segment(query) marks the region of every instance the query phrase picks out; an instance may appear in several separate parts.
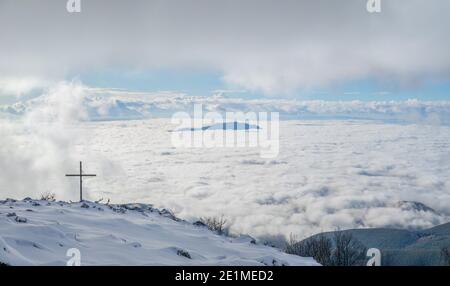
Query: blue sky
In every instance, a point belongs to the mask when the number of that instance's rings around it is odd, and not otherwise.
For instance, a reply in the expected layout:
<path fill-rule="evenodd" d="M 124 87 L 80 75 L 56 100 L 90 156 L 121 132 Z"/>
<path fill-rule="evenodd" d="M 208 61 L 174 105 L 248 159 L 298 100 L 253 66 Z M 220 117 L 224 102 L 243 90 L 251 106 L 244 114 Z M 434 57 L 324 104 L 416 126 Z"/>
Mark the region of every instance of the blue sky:
<path fill-rule="evenodd" d="M 382 13 L 369 13 L 363 0 L 335 1 L 330 0 L 318 1 L 303 0 L 289 1 L 260 0 L 230 1 L 167 0 L 163 1 L 135 0 L 132 6 L 125 1 L 110 0 L 106 10 L 102 1 L 86 1 L 82 13 L 73 15 L 51 0 L 43 0 L 36 3 L 32 1 L 12 1 L 0 9 L 0 23 L 11 28 L 0 31 L 0 95 L 25 94 L 21 91 L 42 88 L 46 83 L 76 79 L 90 87 L 119 88 L 140 91 L 178 91 L 193 95 L 210 95 L 215 90 L 247 90 L 248 92 L 227 95 L 251 98 L 260 97 L 335 100 L 403 100 L 411 98 L 422 100 L 450 100 L 450 40 L 448 36 L 450 0 L 418 1 L 385 1 Z"/>
<path fill-rule="evenodd" d="M 118 88 L 136 91 L 177 91 L 192 95 L 208 96 L 219 90 L 237 90 L 237 92 L 231 92 L 226 96 L 249 98 L 259 98 L 268 96 L 261 92 L 242 89 L 236 86 L 230 87 L 223 81 L 221 73 L 212 71 L 198 70 L 180 70 L 138 71 L 125 72 L 116 70 L 104 70 L 68 77 L 78 79 L 85 84 L 92 87 L 111 88 Z M 450 100 L 450 80 L 422 80 L 421 84 L 402 86 L 386 82 L 382 82 L 372 79 L 351 81 L 319 88 L 314 88 L 299 90 L 289 93 L 270 94 L 270 97 L 281 98 L 293 98 L 301 100 L 352 100 L 373 101 L 396 100 L 404 100 L 413 98 L 423 100 Z"/>

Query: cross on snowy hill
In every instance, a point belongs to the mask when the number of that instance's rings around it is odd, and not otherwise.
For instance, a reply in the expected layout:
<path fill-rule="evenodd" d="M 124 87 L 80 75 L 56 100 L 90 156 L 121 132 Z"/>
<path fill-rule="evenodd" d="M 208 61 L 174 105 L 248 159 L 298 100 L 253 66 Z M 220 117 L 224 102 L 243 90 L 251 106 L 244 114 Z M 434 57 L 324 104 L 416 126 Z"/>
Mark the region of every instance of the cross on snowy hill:
<path fill-rule="evenodd" d="M 82 163 L 80 160 L 80 173 L 78 174 L 66 174 L 66 177 L 79 177 L 80 183 L 80 203 L 83 199 L 82 194 L 82 186 L 83 182 L 82 178 L 85 177 L 94 177 L 97 175 L 93 174 L 83 174 L 82 171 Z"/>

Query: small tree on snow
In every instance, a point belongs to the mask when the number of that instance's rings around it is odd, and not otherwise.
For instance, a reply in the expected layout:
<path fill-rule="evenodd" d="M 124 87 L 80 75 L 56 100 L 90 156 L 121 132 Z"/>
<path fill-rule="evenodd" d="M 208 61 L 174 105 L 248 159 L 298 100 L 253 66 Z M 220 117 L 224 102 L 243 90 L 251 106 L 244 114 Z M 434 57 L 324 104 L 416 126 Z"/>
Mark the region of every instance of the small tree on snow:
<path fill-rule="evenodd" d="M 219 219 L 219 217 L 205 217 L 200 219 L 201 222 L 207 226 L 209 230 L 215 231 L 219 234 L 225 234 L 226 232 L 226 225 L 227 221 L 222 215 Z"/>

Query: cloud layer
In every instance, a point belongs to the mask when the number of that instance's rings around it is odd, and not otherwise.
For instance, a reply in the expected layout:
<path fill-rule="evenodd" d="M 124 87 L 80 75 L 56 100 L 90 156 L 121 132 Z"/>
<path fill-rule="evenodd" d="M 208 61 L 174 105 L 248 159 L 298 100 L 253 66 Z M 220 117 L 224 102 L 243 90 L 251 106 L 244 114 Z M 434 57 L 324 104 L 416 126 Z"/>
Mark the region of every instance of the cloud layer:
<path fill-rule="evenodd" d="M 34 101 L 33 108 L 27 109 L 20 117 L 13 120 L 2 118 L 0 113 L 0 168 L 2 172 L 0 179 L 0 185 L 1 197 L 22 197 L 29 196 L 38 197 L 46 192 L 53 193 L 60 197 L 69 198 L 66 191 L 77 187 L 77 180 L 67 180 L 63 173 L 76 171 L 78 161 L 85 159 L 80 154 L 81 143 L 90 138 L 88 130 L 79 126 L 80 122 L 88 119 L 88 113 L 84 105 L 87 88 L 77 83 L 71 83 L 61 82 L 54 85 L 39 97 L 39 101 Z M 92 156 L 101 164 L 105 160 L 87 151 L 86 156 Z M 99 168 L 100 173 L 103 168 Z"/>
<path fill-rule="evenodd" d="M 290 233 L 303 237 L 319 232 L 338 228 L 372 227 L 423 228 L 448 221 L 450 215 L 449 170 L 450 131 L 448 126 L 425 126 L 386 124 L 361 121 L 282 121 L 280 133 L 280 154 L 276 159 L 266 160 L 260 158 L 258 148 L 173 148 L 169 130 L 174 128 L 169 119 L 140 120 L 87 123 L 81 125 L 90 135 L 77 142 L 77 155 L 83 158 L 86 171 L 99 174 L 96 178 L 85 182 L 85 198 L 91 200 L 110 198 L 114 202 L 144 202 L 170 209 L 183 218 L 195 220 L 203 216 L 226 216 L 233 232 L 250 234 L 260 238 L 281 235 L 288 237 Z M 14 188 L 23 187 L 22 195 L 37 196 L 46 188 L 57 189 L 59 199 L 74 200 L 78 197 L 78 186 L 64 179 L 64 173 L 76 169 L 76 157 L 67 158 L 69 153 L 62 153 L 69 161 L 58 168 L 52 168 L 50 174 L 61 178 L 60 186 L 44 177 L 40 183 L 27 186 L 22 177 L 14 178 L 2 185 L 2 196 L 20 197 Z M 41 169 L 57 162 L 48 153 L 32 159 L 42 162 Z M 25 168 L 22 174 L 33 179 L 40 169 Z M 417 207 L 421 205 L 403 201 L 413 201 L 422 203 L 435 210 Z M 9 168 L 18 167 L 17 159 L 9 161 Z M 109 167 L 120 166 L 120 170 Z"/>
<path fill-rule="evenodd" d="M 171 130 L 175 128 L 167 118 L 144 120 L 90 122 L 91 115 L 129 115 L 124 110 L 128 112 L 146 109 L 172 112 L 177 109 L 185 110 L 195 102 L 202 102 L 209 110 L 244 110 L 266 108 L 270 110 L 277 108 L 286 112 L 360 114 L 418 114 L 432 118 L 433 113 L 448 114 L 448 102 L 425 103 L 416 101 L 398 103 L 326 102 L 289 102 L 269 100 L 246 101 L 241 99 L 211 98 L 195 98 L 174 94 L 135 94 L 121 91 L 92 89 L 76 83 L 59 83 L 39 97 L 24 104 L 22 115 L 13 120 L 0 120 L 0 161 L 3 172 L 0 181 L 1 195 L 19 198 L 27 196 L 37 197 L 47 191 L 56 192 L 58 199 L 75 200 L 78 195 L 77 181 L 64 178 L 64 173 L 76 171 L 78 160 L 83 160 L 88 171 L 99 175 L 85 184 L 86 199 L 110 198 L 114 202 L 146 202 L 169 208 L 184 218 L 193 219 L 203 216 L 226 215 L 234 232 L 251 234 L 260 237 L 295 234 L 302 237 L 321 231 L 339 228 L 390 226 L 420 228 L 448 221 L 450 200 L 449 186 L 450 126 L 443 124 L 387 124 L 377 121 L 289 120 L 280 122 L 280 154 L 276 159 L 266 160 L 260 158 L 259 149 L 247 148 L 175 148 L 171 143 Z M 406 201 L 414 201 L 427 205 L 430 209 Z"/>
<path fill-rule="evenodd" d="M 448 35 L 450 2 L 444 0 L 423 1 L 417 0 L 382 0 L 382 13 L 369 14 L 366 10 L 366 0 L 337 1 L 327 0 L 306 1 L 294 0 L 277 1 L 273 0 L 220 1 L 216 0 L 161 1 L 157 0 L 148 1 L 138 0 L 132 2 L 94 0 L 82 1 L 82 14 L 68 14 L 65 9 L 65 1 L 26 1 L 0 0 L 0 25 L 9 28 L 1 30 L 0 61 L 0 75 L 16 77 L 35 76 L 58 79 L 92 70 L 113 69 L 140 71 L 151 69 L 200 69 L 220 72 L 228 85 L 263 91 L 270 94 L 339 83 L 345 81 L 366 78 L 375 78 L 385 83 L 411 87 L 426 79 L 448 79 L 450 68 L 450 42 Z"/>
<path fill-rule="evenodd" d="M 92 126 L 96 138 L 93 147 L 112 161 L 120 162 L 124 171 L 120 177 L 107 175 L 89 182 L 90 189 L 89 194 L 92 198 L 109 197 L 116 202 L 142 201 L 169 208 L 184 218 L 193 219 L 203 216 L 219 216 L 223 214 L 229 221 L 233 231 L 240 233 L 248 233 L 259 237 L 295 234 L 301 237 L 318 232 L 338 228 L 369 227 L 426 227 L 448 221 L 450 213 L 450 197 L 448 180 L 450 131 L 448 126 L 425 126 L 388 124 L 360 121 L 356 122 L 336 121 L 282 121 L 280 125 L 280 154 L 276 159 L 266 160 L 260 158 L 258 148 L 172 148 L 169 129 L 175 128 L 167 118 L 141 121 L 106 122 Z M 431 207 L 435 211 L 423 211 L 404 201 L 416 201 Z M 96 163 L 90 159 L 94 169 Z"/>
<path fill-rule="evenodd" d="M 313 100 L 307 101 L 271 99 L 254 99 L 230 98 L 220 95 L 202 97 L 198 96 L 191 96 L 176 92 L 133 92 L 124 90 L 91 88 L 77 84 L 70 84 L 75 88 L 82 89 L 84 96 L 79 106 L 81 111 L 86 113 L 85 120 L 105 120 L 138 119 L 161 117 L 170 117 L 178 111 L 192 112 L 194 105 L 201 104 L 205 112 L 212 111 L 222 113 L 231 111 L 254 112 L 278 112 L 282 119 L 361 119 L 380 120 L 390 122 L 441 125 L 450 125 L 450 101 L 423 101 L 411 99 L 404 101 L 374 101 L 370 102 L 356 101 L 331 101 Z M 22 116 L 36 109 L 53 103 L 48 102 L 48 98 L 45 94 L 29 100 L 25 100 L 9 105 L 0 105 L 0 114 L 6 114 Z M 61 98 L 60 102 L 69 103 L 74 100 L 69 97 L 65 99 Z M 63 97 L 66 92 L 57 93 Z M 60 83 L 56 86 L 65 85 Z"/>

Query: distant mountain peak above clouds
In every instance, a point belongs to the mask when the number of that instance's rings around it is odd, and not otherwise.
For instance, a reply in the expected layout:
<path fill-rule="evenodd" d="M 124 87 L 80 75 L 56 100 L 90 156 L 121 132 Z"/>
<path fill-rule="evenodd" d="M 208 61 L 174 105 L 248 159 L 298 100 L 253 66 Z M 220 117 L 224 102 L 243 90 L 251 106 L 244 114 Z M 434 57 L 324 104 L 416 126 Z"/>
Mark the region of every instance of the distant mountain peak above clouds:
<path fill-rule="evenodd" d="M 402 210 L 411 211 L 417 211 L 430 212 L 436 214 L 438 213 L 432 208 L 422 203 L 415 201 L 400 201 L 396 203 L 396 206 L 402 209 Z"/>
<path fill-rule="evenodd" d="M 220 130 L 228 131 L 232 130 L 234 131 L 241 130 L 247 130 L 245 131 L 253 130 L 257 130 L 261 129 L 261 127 L 257 125 L 246 123 L 234 121 L 235 122 L 225 122 L 216 124 L 208 125 L 203 126 L 199 128 L 181 128 L 183 129 L 173 130 L 176 131 L 180 132 L 187 131 L 201 131 Z"/>

